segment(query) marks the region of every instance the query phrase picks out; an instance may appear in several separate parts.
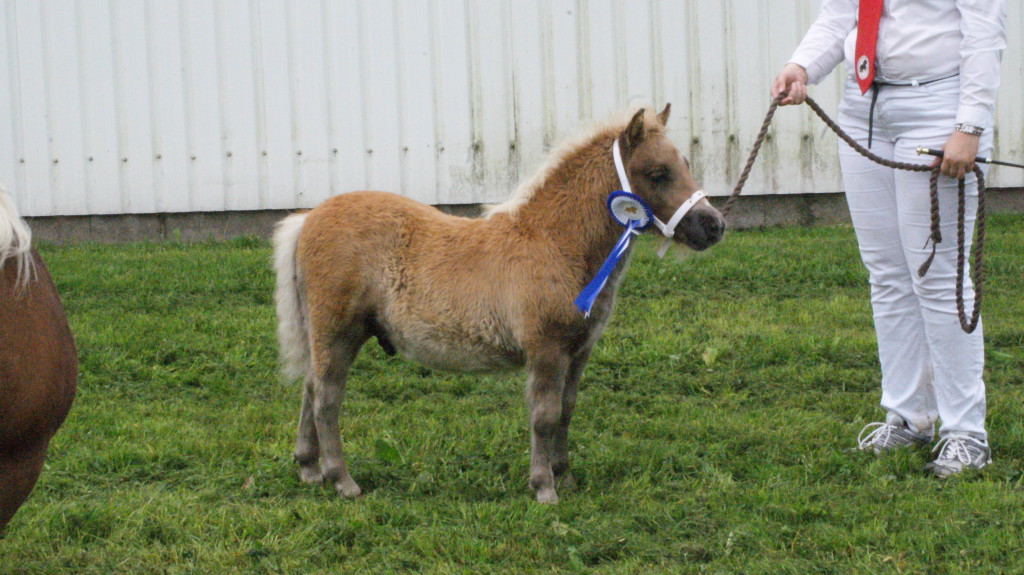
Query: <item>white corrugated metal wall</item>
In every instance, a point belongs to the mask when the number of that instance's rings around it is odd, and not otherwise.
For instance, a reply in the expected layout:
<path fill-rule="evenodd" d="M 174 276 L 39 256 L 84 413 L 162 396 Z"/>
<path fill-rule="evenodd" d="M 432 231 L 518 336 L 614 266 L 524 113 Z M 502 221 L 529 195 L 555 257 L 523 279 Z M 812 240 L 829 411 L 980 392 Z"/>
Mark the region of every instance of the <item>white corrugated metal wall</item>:
<path fill-rule="evenodd" d="M 730 191 L 767 106 L 769 82 L 817 13 L 819 0 L 0 0 L 0 174 L 27 216 L 246 210 L 309 207 L 334 194 L 361 188 L 389 189 L 431 204 L 498 202 L 537 166 L 554 141 L 633 102 L 673 103 L 672 134 L 709 192 L 722 196 Z M 807 108 L 781 110 L 746 194 L 832 192 L 839 190 L 834 139 Z M 1019 161 L 1024 147 L 1022 7 L 1010 1 L 1010 49 L 1005 58 L 999 113 L 998 154 Z M 811 92 L 833 112 L 838 96 L 837 76 Z M 1023 186 L 1020 172 L 992 170 L 992 185 Z"/>

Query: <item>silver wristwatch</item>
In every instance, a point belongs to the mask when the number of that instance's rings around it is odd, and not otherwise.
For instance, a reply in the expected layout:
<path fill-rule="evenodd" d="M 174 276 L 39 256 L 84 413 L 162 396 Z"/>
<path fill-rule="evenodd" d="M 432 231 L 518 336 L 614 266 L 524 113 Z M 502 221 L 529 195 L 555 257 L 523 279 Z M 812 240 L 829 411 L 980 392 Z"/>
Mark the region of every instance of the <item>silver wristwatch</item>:
<path fill-rule="evenodd" d="M 977 126 L 969 124 L 963 123 L 956 123 L 954 127 L 956 131 L 971 135 L 978 136 L 982 135 L 984 131 L 984 128 Z"/>

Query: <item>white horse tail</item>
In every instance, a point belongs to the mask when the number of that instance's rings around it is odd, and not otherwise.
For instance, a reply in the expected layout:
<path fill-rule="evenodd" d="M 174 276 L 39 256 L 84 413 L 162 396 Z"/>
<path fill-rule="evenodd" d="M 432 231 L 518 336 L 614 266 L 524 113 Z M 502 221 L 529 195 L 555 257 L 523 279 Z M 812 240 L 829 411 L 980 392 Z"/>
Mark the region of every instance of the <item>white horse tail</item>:
<path fill-rule="evenodd" d="M 33 265 L 30 255 L 31 245 L 31 231 L 27 224 L 22 220 L 10 194 L 0 184 L 0 269 L 10 258 L 17 268 L 17 286 L 23 286 L 32 279 Z"/>
<path fill-rule="evenodd" d="M 276 275 L 276 290 L 275 297 L 278 322 L 278 337 L 283 376 L 290 381 L 304 377 L 310 368 L 310 354 L 303 295 L 301 291 L 303 283 L 303 273 L 296 261 L 297 242 L 307 214 L 301 213 L 288 216 L 276 225 L 273 240 L 274 264 Z"/>

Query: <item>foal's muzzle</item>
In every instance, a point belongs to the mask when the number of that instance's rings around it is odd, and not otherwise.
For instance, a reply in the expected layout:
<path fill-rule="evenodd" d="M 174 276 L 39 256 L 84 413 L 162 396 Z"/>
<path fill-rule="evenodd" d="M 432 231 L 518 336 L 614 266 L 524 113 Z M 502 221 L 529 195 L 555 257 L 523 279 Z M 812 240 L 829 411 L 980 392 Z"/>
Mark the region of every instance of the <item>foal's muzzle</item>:
<path fill-rule="evenodd" d="M 695 206 L 682 220 L 676 234 L 676 238 L 692 249 L 701 251 L 720 241 L 725 232 L 726 226 L 724 218 L 718 210 L 709 205 Z"/>

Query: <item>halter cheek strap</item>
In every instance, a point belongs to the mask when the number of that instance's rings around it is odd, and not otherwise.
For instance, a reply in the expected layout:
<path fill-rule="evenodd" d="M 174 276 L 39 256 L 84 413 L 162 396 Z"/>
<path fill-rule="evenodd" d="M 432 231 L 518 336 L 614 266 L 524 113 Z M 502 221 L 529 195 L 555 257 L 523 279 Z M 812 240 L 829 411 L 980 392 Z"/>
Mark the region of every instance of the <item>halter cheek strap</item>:
<path fill-rule="evenodd" d="M 700 201 L 706 197 L 706 193 L 702 190 L 697 190 L 682 204 L 676 210 L 667 223 L 664 223 L 654 215 L 652 220 L 666 238 L 658 248 L 657 253 L 659 257 L 663 257 L 670 243 L 670 239 L 674 237 L 675 229 L 684 216 Z M 621 155 L 618 138 L 615 139 L 612 149 L 614 162 L 622 189 L 627 192 L 633 193 L 627 177 Z"/>

